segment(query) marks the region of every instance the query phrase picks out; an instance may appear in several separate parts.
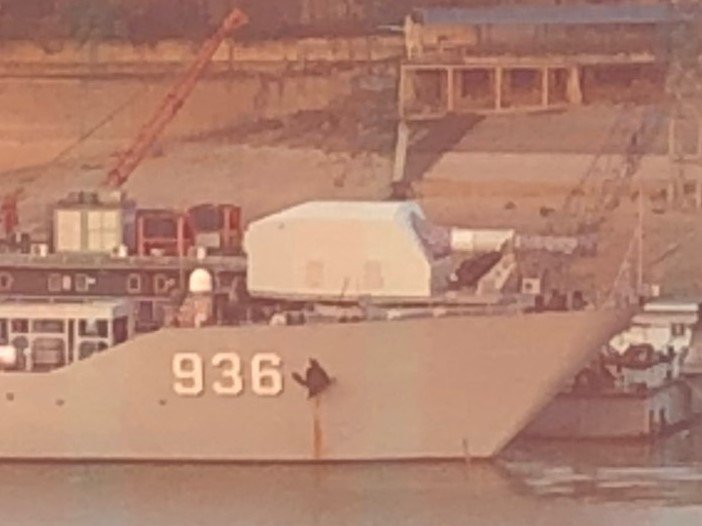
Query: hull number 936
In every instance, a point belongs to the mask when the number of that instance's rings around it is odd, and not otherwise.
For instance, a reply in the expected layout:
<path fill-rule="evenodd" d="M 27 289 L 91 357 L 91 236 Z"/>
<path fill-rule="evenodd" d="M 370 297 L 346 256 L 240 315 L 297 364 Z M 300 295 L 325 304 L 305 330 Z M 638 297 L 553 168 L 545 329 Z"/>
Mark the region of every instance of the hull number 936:
<path fill-rule="evenodd" d="M 175 353 L 172 362 L 172 370 L 174 378 L 173 389 L 179 396 L 200 396 L 206 388 L 206 378 L 213 378 L 208 383 L 207 388 L 212 390 L 216 394 L 222 396 L 239 396 L 245 389 L 249 389 L 255 394 L 263 397 L 278 396 L 283 390 L 283 376 L 280 369 L 282 360 L 276 353 L 260 353 L 254 354 L 250 362 L 246 365 L 237 353 L 231 352 L 224 352 L 215 354 L 207 365 L 208 373 L 204 372 L 207 364 L 200 354 L 192 352 Z"/>

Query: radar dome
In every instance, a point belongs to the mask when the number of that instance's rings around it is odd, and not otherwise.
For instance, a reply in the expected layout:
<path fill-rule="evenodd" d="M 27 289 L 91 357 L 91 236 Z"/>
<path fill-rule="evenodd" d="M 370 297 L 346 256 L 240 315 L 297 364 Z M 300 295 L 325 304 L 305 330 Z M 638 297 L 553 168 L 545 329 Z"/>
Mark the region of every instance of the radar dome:
<path fill-rule="evenodd" d="M 189 278 L 188 288 L 190 293 L 211 293 L 213 290 L 213 278 L 211 274 L 207 269 L 199 268 L 192 271 Z"/>

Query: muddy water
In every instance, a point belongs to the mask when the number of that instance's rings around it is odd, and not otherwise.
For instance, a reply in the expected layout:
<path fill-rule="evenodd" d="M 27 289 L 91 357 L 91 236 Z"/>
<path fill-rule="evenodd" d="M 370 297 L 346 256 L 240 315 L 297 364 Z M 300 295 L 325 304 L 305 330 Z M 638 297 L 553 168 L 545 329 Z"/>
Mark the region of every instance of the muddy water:
<path fill-rule="evenodd" d="M 592 445 L 516 442 L 494 463 L 411 463 L 316 466 L 263 466 L 175 464 L 82 464 L 0 463 L 1 524 L 73 526 L 116 525 L 327 525 L 489 525 L 520 526 L 526 524 L 550 526 L 585 525 L 697 526 L 702 523 L 702 425 L 692 433 L 678 435 L 655 445 Z"/>

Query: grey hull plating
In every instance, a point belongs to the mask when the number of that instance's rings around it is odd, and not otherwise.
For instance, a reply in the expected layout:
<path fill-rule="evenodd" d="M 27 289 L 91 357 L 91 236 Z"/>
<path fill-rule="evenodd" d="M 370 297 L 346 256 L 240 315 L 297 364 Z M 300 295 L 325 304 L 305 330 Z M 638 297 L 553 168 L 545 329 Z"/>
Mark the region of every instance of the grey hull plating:
<path fill-rule="evenodd" d="M 263 326 L 193 329 L 167 329 L 140 337 L 90 358 L 49 373 L 7 373 L 0 375 L 0 457 L 9 458 L 277 461 L 361 460 L 484 457 L 495 455 L 541 409 L 602 342 L 626 324 L 629 318 L 605 311 L 503 316 L 472 316 L 380 322 L 279 327 Z M 252 392 L 247 367 L 243 367 L 244 389 L 238 396 L 217 395 L 210 387 L 222 373 L 209 362 L 219 352 L 234 352 L 248 365 L 256 353 L 274 353 L 282 358 L 283 390 L 278 396 L 262 397 Z M 204 362 L 204 391 L 198 396 L 181 396 L 174 391 L 173 356 L 182 352 L 197 353 Z M 291 379 L 291 372 L 304 372 L 310 358 L 316 358 L 336 381 L 317 398 L 308 399 L 306 390 Z"/>

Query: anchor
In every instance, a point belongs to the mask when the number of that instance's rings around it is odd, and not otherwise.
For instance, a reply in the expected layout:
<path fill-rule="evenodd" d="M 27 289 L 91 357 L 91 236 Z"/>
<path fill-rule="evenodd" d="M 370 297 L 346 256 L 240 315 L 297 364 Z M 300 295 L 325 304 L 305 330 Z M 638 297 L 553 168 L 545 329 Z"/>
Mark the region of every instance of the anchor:
<path fill-rule="evenodd" d="M 333 380 L 319 363 L 316 359 L 310 359 L 308 368 L 306 370 L 304 379 L 299 373 L 293 371 L 292 375 L 293 379 L 302 386 L 307 388 L 308 392 L 308 399 L 315 397 L 328 388 L 333 382 Z"/>

